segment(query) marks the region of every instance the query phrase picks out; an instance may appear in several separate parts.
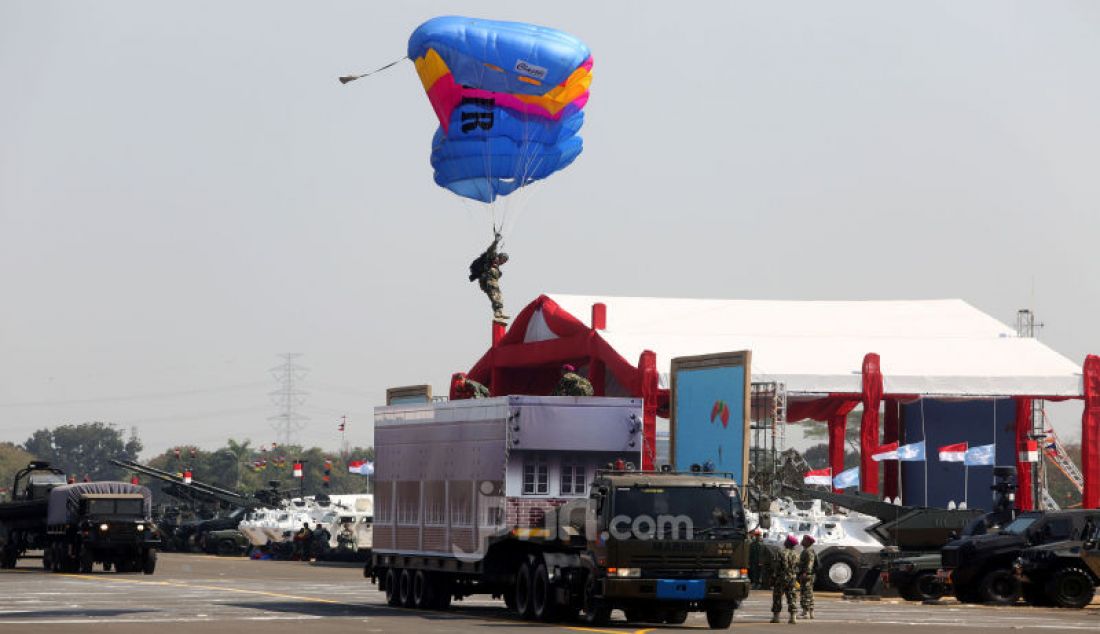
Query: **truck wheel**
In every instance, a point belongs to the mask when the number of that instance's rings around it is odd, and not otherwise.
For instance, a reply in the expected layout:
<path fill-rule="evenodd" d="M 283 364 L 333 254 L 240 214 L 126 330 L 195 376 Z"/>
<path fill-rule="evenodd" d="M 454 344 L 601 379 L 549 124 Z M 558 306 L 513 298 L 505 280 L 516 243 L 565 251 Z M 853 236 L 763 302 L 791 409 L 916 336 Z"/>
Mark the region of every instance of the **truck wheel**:
<path fill-rule="evenodd" d="M 544 563 L 540 563 L 536 568 L 531 578 L 531 593 L 532 615 L 538 621 L 553 621 L 557 619 L 558 615 L 557 607 L 554 602 L 554 591 L 550 581 L 547 569 Z"/>
<path fill-rule="evenodd" d="M 707 622 L 710 629 L 728 629 L 732 622 L 734 614 L 734 609 L 730 608 L 708 608 L 706 611 Z"/>
<path fill-rule="evenodd" d="M 533 613 L 531 586 L 531 571 L 528 563 L 524 562 L 520 567 L 516 575 L 514 587 L 515 605 L 516 612 L 522 619 L 530 619 Z"/>
<path fill-rule="evenodd" d="M 582 621 L 589 626 L 606 626 L 610 619 L 612 608 L 601 599 L 595 596 L 596 592 L 596 580 L 593 576 L 589 575 L 585 583 L 585 588 L 584 593 L 585 603 L 582 615 Z"/>
<path fill-rule="evenodd" d="M 852 587 L 858 582 L 857 575 L 859 564 L 856 558 L 845 552 L 837 552 L 826 556 L 820 565 L 825 574 L 817 576 L 821 581 L 822 589 L 835 592 L 843 592 L 844 589 Z"/>
<path fill-rule="evenodd" d="M 981 600 L 998 605 L 1011 605 L 1019 599 L 1021 589 L 1019 580 L 1009 569 L 997 568 L 986 573 L 979 584 L 979 593 Z"/>
<path fill-rule="evenodd" d="M 1084 607 L 1090 603 L 1094 595 L 1094 588 L 1091 578 L 1082 570 L 1072 567 L 1059 570 L 1052 575 L 1046 586 L 1047 593 L 1051 601 L 1058 607 L 1079 609 Z"/>
<path fill-rule="evenodd" d="M 915 601 L 936 600 L 941 599 L 945 592 L 945 589 L 942 584 L 936 581 L 935 571 L 927 571 L 919 574 L 902 590 L 901 594 L 906 600 Z"/>
<path fill-rule="evenodd" d="M 391 568 L 385 570 L 384 581 L 384 589 L 387 605 L 394 607 L 398 607 L 400 603 L 399 595 L 397 590 L 398 582 L 398 572 Z"/>
<path fill-rule="evenodd" d="M 224 539 L 217 542 L 217 555 L 222 556 L 236 556 L 240 554 L 240 548 L 233 539 Z"/>
<path fill-rule="evenodd" d="M 664 623 L 677 625 L 682 624 L 687 621 L 688 614 L 688 610 L 670 610 L 665 613 L 665 615 L 663 619 Z"/>
<path fill-rule="evenodd" d="M 412 573 L 407 569 L 402 569 L 398 581 L 398 590 L 399 604 L 404 607 L 413 607 L 412 590 Z"/>
<path fill-rule="evenodd" d="M 5 545 L 1 551 L 0 549 L 0 568 L 15 568 L 18 558 L 16 549 L 9 545 Z"/>
<path fill-rule="evenodd" d="M 155 549 L 149 548 L 144 553 L 142 565 L 142 572 L 146 575 L 152 575 L 155 571 L 157 560 L 157 553 Z"/>
<path fill-rule="evenodd" d="M 94 564 L 93 554 L 91 550 L 86 548 L 82 548 L 79 557 L 79 572 L 87 574 L 91 572 Z"/>
<path fill-rule="evenodd" d="M 418 570 L 413 574 L 412 583 L 412 599 L 413 607 L 420 609 L 431 609 L 432 605 L 431 589 L 429 588 L 430 581 L 427 574 L 422 570 Z"/>

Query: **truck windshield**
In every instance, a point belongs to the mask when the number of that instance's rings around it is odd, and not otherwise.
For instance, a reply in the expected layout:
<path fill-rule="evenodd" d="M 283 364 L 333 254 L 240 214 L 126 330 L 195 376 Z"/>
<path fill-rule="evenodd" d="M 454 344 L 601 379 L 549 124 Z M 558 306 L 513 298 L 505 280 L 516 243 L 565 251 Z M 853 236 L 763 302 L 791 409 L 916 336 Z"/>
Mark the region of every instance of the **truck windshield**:
<path fill-rule="evenodd" d="M 1028 528 L 1030 526 L 1039 518 L 1037 517 L 1020 516 L 1002 529 L 1003 533 L 1018 535 L 1024 534 Z"/>
<path fill-rule="evenodd" d="M 99 516 L 108 515 L 132 515 L 143 516 L 143 500 L 113 499 L 90 499 L 87 504 L 87 511 L 89 515 L 95 515 Z"/>
<path fill-rule="evenodd" d="M 615 489 L 612 524 L 609 528 L 630 532 L 632 537 L 683 538 L 710 534 L 726 536 L 731 532 L 743 532 L 745 528 L 742 507 L 736 489 L 732 487 L 619 487 Z"/>

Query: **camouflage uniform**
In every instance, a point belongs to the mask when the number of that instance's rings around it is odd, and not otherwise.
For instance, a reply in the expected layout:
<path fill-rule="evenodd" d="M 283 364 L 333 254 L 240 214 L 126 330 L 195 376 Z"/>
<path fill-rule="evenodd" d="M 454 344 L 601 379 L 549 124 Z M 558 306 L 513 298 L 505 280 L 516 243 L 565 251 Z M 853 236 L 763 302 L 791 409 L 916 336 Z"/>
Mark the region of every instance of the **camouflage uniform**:
<path fill-rule="evenodd" d="M 489 398 L 490 393 L 487 387 L 480 383 L 471 379 L 467 378 L 465 382 L 466 389 L 470 395 L 469 398 L 479 399 L 480 398 Z"/>
<path fill-rule="evenodd" d="M 812 548 L 804 547 L 799 556 L 800 607 L 802 612 L 800 616 L 810 616 L 812 619 L 812 612 L 814 608 L 814 601 L 813 588 L 815 581 L 815 573 L 817 557 Z"/>
<path fill-rule="evenodd" d="M 502 238 L 498 232 L 489 247 L 470 264 L 470 281 L 477 280 L 480 288 L 490 299 L 495 321 L 504 322 L 509 318 L 503 311 L 504 306 L 498 280 L 503 275 L 499 267 L 508 260 L 507 255 L 503 253 L 498 253 L 497 248 Z"/>
<path fill-rule="evenodd" d="M 581 396 L 593 396 L 594 392 L 591 383 L 585 378 L 573 372 L 566 372 L 561 377 L 552 395 Z"/>
<path fill-rule="evenodd" d="M 798 554 L 791 548 L 784 547 L 778 554 L 773 569 L 772 583 L 773 595 L 772 611 L 776 619 L 782 610 L 782 600 L 785 595 L 790 616 L 793 621 L 796 609 L 795 584 L 798 572 L 799 564 Z"/>

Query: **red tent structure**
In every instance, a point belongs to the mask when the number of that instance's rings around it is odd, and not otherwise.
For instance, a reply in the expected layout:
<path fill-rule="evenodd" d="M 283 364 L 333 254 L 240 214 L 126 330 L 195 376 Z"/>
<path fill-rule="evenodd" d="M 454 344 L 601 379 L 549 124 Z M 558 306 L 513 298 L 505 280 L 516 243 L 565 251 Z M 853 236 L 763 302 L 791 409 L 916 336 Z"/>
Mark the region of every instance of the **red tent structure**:
<path fill-rule="evenodd" d="M 489 387 L 492 394 L 550 394 L 565 363 L 573 365 L 589 378 L 597 395 L 642 397 L 645 401 L 643 468 L 654 468 L 657 418 L 668 416 L 668 372 L 672 357 L 752 349 L 752 380 L 783 382 L 789 398 L 787 422 L 810 419 L 829 422 L 830 465 L 836 474 L 843 469 L 843 441 L 848 412 L 863 405 L 861 425 L 861 480 L 864 491 L 878 493 L 878 465 L 869 458 L 880 445 L 880 426 L 885 433 L 881 445 L 897 441 L 898 415 L 904 404 L 926 399 L 973 400 L 1013 400 L 1017 447 L 1025 448 L 1030 430 L 1032 399 L 1085 399 L 1082 427 L 1082 465 L 1085 508 L 1100 508 L 1100 357 L 1089 355 L 1082 368 L 1033 338 L 1017 336 L 1013 329 L 960 300 L 878 301 L 801 301 L 715 300 L 541 295 L 521 310 L 509 328 L 494 324 L 492 345 L 467 374 Z M 886 467 L 886 495 L 897 495 L 897 465 Z M 1034 505 L 1029 487 L 1021 486 L 1017 499 L 1023 509 Z M 1030 463 L 1017 463 L 1020 482 L 1030 481 Z M 885 404 L 885 421 L 879 422 L 880 404 Z"/>

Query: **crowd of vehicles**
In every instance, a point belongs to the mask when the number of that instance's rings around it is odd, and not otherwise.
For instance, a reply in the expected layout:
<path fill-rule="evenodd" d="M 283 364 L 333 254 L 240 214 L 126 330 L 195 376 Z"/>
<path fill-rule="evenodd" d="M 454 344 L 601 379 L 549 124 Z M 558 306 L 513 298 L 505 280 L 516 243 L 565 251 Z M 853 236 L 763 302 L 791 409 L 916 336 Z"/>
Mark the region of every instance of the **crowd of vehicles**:
<path fill-rule="evenodd" d="M 106 571 L 154 573 L 160 540 L 151 517 L 151 493 L 148 488 L 121 482 L 97 482 L 67 483 L 64 473 L 44 462 L 35 461 L 17 473 L 12 488 L 13 500 L 0 505 L 0 567 L 11 568 L 31 550 L 40 550 L 43 568 L 57 572 L 90 572 L 97 562 Z"/>

